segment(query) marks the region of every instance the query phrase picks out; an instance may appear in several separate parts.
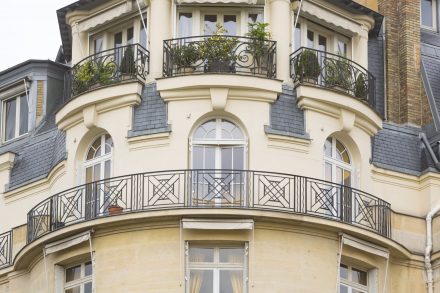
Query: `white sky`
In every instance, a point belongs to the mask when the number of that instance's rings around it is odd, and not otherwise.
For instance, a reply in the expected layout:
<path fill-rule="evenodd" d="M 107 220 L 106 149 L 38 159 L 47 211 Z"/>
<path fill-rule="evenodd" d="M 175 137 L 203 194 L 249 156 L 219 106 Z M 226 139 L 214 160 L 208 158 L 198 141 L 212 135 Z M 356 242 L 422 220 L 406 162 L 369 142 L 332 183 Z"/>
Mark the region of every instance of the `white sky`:
<path fill-rule="evenodd" d="M 61 41 L 58 23 L 57 19 L 56 10 L 77 1 L 75 0 L 15 0 L 11 1 L 2 1 L 0 9 L 0 71 L 29 59 L 47 59 L 54 60 L 58 51 Z"/>

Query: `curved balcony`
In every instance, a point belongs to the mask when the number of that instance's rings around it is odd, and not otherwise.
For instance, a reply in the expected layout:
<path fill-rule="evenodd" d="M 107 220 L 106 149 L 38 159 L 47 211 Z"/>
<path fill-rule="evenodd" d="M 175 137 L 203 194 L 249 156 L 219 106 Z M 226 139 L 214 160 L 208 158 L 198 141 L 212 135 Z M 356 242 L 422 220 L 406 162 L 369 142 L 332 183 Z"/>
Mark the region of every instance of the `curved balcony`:
<path fill-rule="evenodd" d="M 389 203 L 362 191 L 346 186 L 307 177 L 279 173 L 243 170 L 176 170 L 172 171 L 151 172 L 122 176 L 94 182 L 76 187 L 57 194 L 43 201 L 28 212 L 27 219 L 28 243 L 50 232 L 69 225 L 102 217 L 132 212 L 188 208 L 253 209 L 316 216 L 353 225 L 373 231 L 385 237 L 390 237 L 391 230 L 390 223 L 391 212 Z"/>
<path fill-rule="evenodd" d="M 366 103 L 371 107 L 376 110 L 375 82 L 375 77 L 366 69 L 360 65 L 344 57 L 323 51 L 302 47 L 290 55 L 290 75 L 296 85 L 306 84 L 326 88 L 347 94 L 356 98 Z"/>
<path fill-rule="evenodd" d="M 139 44 L 130 44 L 132 45 L 123 46 L 103 51 L 89 56 L 79 62 L 66 73 L 65 84 L 65 88 L 66 100 L 95 89 L 119 83 L 123 81 L 131 81 L 136 80 L 144 82 L 146 77 L 149 72 L 149 51 Z"/>
<path fill-rule="evenodd" d="M 216 73 L 225 74 L 239 74 L 263 77 L 272 79 L 276 78 L 276 41 L 262 40 L 245 37 L 217 35 L 210 35 L 208 36 L 199 36 L 171 39 L 164 41 L 164 53 L 163 76 L 168 77 L 196 74 Z"/>

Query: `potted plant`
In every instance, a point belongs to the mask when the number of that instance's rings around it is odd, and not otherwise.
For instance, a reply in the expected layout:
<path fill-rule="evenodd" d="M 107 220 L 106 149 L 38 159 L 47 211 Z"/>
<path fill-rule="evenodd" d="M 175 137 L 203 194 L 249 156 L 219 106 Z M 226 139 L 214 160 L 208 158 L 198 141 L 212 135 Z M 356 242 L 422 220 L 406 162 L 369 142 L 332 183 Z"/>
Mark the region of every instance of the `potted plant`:
<path fill-rule="evenodd" d="M 266 42 L 271 36 L 269 31 L 267 31 L 268 23 L 255 22 L 257 23 L 248 23 L 249 30 L 246 36 L 250 38 L 249 43 L 247 48 L 250 54 L 252 54 L 254 62 L 254 67 L 251 69 L 253 73 L 262 73 L 263 69 L 267 69 L 268 56 L 269 48 L 269 44 Z"/>
<path fill-rule="evenodd" d="M 352 87 L 352 79 L 351 68 L 347 61 L 343 59 L 342 60 L 332 59 L 327 59 L 325 63 L 325 69 L 324 82 L 326 86 L 338 89 L 345 92 L 349 91 Z"/>
<path fill-rule="evenodd" d="M 107 84 L 111 83 L 115 74 L 116 69 L 116 65 L 114 63 L 110 63 L 98 62 L 95 67 L 95 71 L 96 79 L 97 86 L 107 85 Z"/>
<path fill-rule="evenodd" d="M 94 74 L 94 68 L 93 63 L 89 60 L 88 59 L 85 63 L 75 66 L 74 70 L 73 71 L 73 90 L 74 94 L 78 94 L 88 90 L 92 82 Z"/>
<path fill-rule="evenodd" d="M 315 52 L 311 50 L 305 49 L 298 57 L 295 62 L 294 67 L 297 78 L 301 81 L 305 81 L 309 83 L 316 83 L 319 76 L 321 72 L 321 67 L 319 63 L 318 58 Z"/>
<path fill-rule="evenodd" d="M 199 51 L 195 43 L 187 43 L 189 44 L 185 44 L 179 45 L 178 43 L 175 47 L 171 48 L 171 54 L 172 62 L 176 67 L 178 73 L 193 73 L 196 68 L 192 65 L 200 59 Z"/>
<path fill-rule="evenodd" d="M 221 24 L 217 23 L 216 27 L 216 31 L 212 35 L 208 37 L 203 41 L 199 43 L 198 50 L 201 57 L 205 62 L 205 71 L 210 72 L 234 72 L 235 68 L 234 64 L 237 58 L 234 51 L 236 47 L 237 43 L 237 38 L 233 37 L 228 37 L 224 35 L 227 31 Z"/>
<path fill-rule="evenodd" d="M 119 214 L 123 211 L 123 207 L 119 206 L 116 202 L 116 204 L 112 204 L 108 206 L 108 212 L 110 215 L 114 215 Z"/>
<path fill-rule="evenodd" d="M 360 99 L 365 100 L 367 99 L 367 85 L 364 76 L 364 74 L 359 74 L 356 79 L 355 83 L 354 92 L 355 96 Z"/>
<path fill-rule="evenodd" d="M 134 53 L 132 47 L 132 45 L 128 45 L 130 46 L 127 46 L 123 57 L 121 61 L 120 70 L 123 76 L 128 75 L 132 76 L 135 74 L 136 70 L 136 66 L 134 57 Z"/>

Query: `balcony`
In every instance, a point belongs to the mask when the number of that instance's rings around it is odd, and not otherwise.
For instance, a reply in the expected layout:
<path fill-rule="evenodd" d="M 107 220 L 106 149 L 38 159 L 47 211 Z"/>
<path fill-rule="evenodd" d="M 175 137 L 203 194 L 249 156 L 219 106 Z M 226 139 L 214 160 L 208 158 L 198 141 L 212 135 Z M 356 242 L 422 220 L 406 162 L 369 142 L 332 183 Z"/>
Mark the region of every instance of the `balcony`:
<path fill-rule="evenodd" d="M 344 57 L 326 52 L 302 47 L 290 55 L 290 75 L 296 85 L 308 85 L 315 86 L 332 90 L 351 96 L 367 104 L 373 109 L 379 112 L 376 108 L 375 83 L 375 78 L 370 72 L 360 65 Z"/>
<path fill-rule="evenodd" d="M 197 74 L 234 74 L 256 76 L 273 79 L 276 78 L 276 41 L 264 40 L 244 37 L 217 35 L 189 37 L 165 40 L 163 52 L 164 52 L 163 77 L 170 77 Z"/>
<path fill-rule="evenodd" d="M 71 70 L 67 72 L 65 89 L 66 101 L 81 94 L 89 91 L 108 86 L 117 84 L 126 81 L 136 81 L 144 82 L 149 72 L 149 51 L 138 44 L 123 46 L 107 50 L 91 55 L 77 63 Z"/>

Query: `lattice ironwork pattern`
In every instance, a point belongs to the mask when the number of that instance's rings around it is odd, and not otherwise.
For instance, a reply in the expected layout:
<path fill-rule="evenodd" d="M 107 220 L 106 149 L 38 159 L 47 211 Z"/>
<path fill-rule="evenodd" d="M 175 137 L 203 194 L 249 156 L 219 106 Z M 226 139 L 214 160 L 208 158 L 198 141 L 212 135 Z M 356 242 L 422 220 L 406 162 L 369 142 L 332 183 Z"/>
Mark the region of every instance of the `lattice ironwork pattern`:
<path fill-rule="evenodd" d="M 144 81 L 149 72 L 149 51 L 144 48 L 139 44 L 130 44 L 132 45 L 123 46 L 102 51 L 98 53 L 89 56 L 79 62 L 66 73 L 66 79 L 65 90 L 67 95 L 66 98 L 69 99 L 89 90 L 100 87 L 114 84 L 122 81 L 131 80 L 137 80 Z"/>
<path fill-rule="evenodd" d="M 194 208 L 233 208 L 260 209 L 318 216 L 362 227 L 373 231 L 387 237 L 391 235 L 390 218 L 390 205 L 385 201 L 357 189 L 317 179 L 300 176 L 268 172 L 241 170 L 178 170 L 174 171 L 151 172 L 111 178 L 79 186 L 55 195 L 40 203 L 28 213 L 28 243 L 45 234 L 68 225 L 101 217 L 136 211 L 155 209 Z"/>
<path fill-rule="evenodd" d="M 365 68 L 353 61 L 345 57 L 327 52 L 314 49 L 302 47 L 290 55 L 290 75 L 296 84 L 305 84 L 314 85 L 327 88 L 348 94 L 356 98 L 369 104 L 372 108 L 376 109 L 376 81 L 374 76 Z"/>
<path fill-rule="evenodd" d="M 11 265 L 12 259 L 12 231 L 8 231 L 8 232 L 1 234 L 0 235 L 0 269 Z"/>
<path fill-rule="evenodd" d="M 269 78 L 276 78 L 276 41 L 262 40 L 251 38 L 234 36 L 218 35 L 209 35 L 205 36 L 197 36 L 164 40 L 164 53 L 163 76 L 168 77 L 195 74 L 214 73 L 251 75 Z"/>

